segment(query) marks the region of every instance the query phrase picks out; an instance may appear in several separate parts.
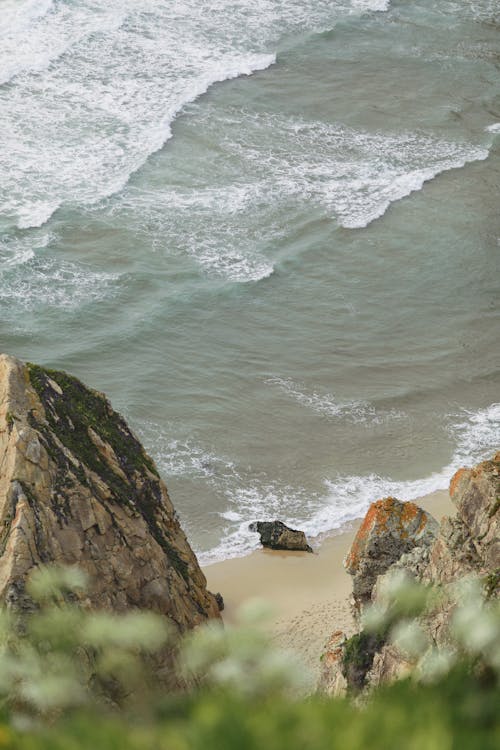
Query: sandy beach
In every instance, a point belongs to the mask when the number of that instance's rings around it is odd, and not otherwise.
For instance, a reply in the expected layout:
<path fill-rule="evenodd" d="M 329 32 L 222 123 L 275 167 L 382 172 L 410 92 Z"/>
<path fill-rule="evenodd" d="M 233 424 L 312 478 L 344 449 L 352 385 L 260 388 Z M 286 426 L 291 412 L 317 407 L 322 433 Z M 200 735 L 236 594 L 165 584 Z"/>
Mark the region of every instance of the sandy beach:
<path fill-rule="evenodd" d="M 278 646 L 295 650 L 308 667 L 317 675 L 319 667 L 319 659 L 326 641 L 332 632 L 339 629 L 349 634 L 354 628 L 349 603 L 351 580 L 341 564 L 349 549 L 360 522 L 356 522 L 342 532 L 323 539 L 315 548 L 314 554 L 298 552 L 282 552 L 261 549 L 246 557 L 233 559 L 213 564 L 204 568 L 210 590 L 223 593 L 225 605 L 223 616 L 226 623 L 233 623 L 240 606 L 247 601 L 257 597 L 271 604 L 273 614 L 269 621 L 270 633 Z M 454 511 L 448 492 L 443 490 L 420 498 L 416 502 L 440 521 L 444 515 L 452 515 Z"/>

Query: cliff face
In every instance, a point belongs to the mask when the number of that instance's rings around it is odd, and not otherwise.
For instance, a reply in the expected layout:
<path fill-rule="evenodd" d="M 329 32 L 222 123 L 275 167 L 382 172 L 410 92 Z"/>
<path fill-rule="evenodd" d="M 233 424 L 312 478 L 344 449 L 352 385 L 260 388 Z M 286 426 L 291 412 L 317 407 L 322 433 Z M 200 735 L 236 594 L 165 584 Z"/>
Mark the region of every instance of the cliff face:
<path fill-rule="evenodd" d="M 2 354 L 0 360 L 0 600 L 20 609 L 31 606 L 24 587 L 27 574 L 36 565 L 53 562 L 78 566 L 89 574 L 90 586 L 82 603 L 86 606 L 121 611 L 131 608 L 149 609 L 168 616 L 180 632 L 219 614 L 215 598 L 207 591 L 205 578 L 180 526 L 165 486 L 154 465 L 121 416 L 114 411 L 105 396 L 86 387 L 73 376 L 20 362 Z"/>
<path fill-rule="evenodd" d="M 500 453 L 496 453 L 492 460 L 486 461 L 471 469 L 460 469 L 453 477 L 450 484 L 450 496 L 457 509 L 456 517 L 443 520 L 438 538 L 430 551 L 429 562 L 422 574 L 422 579 L 444 583 L 452 581 L 468 573 L 483 575 L 491 575 L 500 568 Z"/>
<path fill-rule="evenodd" d="M 492 460 L 486 461 L 471 469 L 462 469 L 454 475 L 450 485 L 450 496 L 457 509 L 455 517 L 444 518 L 439 528 L 431 518 L 424 520 L 427 515 L 409 503 L 395 503 L 391 498 L 372 504 L 346 559 L 346 567 L 353 577 L 354 607 L 358 614 L 369 603 L 376 602 L 384 586 L 384 579 L 396 569 L 402 570 L 418 582 L 444 586 L 470 575 L 481 579 L 486 597 L 498 597 L 500 581 L 500 452 Z M 348 640 L 336 632 L 336 649 L 327 648 L 320 689 L 332 694 L 339 694 L 348 690 L 349 682 L 346 666 L 350 661 L 362 667 L 356 688 L 377 686 L 405 675 L 413 663 L 392 643 L 376 643 L 363 631 Z M 438 646 L 446 645 L 454 603 L 445 597 L 440 605 L 424 618 L 421 624 L 432 642 Z M 401 519 L 410 515 L 416 521 L 410 525 L 401 523 Z"/>

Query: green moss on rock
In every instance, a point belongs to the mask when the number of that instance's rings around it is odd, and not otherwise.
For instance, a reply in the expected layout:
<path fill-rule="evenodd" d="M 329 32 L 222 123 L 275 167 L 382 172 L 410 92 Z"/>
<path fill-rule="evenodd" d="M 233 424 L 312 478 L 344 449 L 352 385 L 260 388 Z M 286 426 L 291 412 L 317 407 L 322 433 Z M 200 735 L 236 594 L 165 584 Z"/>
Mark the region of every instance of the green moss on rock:
<path fill-rule="evenodd" d="M 381 649 L 386 640 L 385 634 L 370 633 L 363 631 L 354 635 L 345 642 L 343 649 L 342 668 L 342 672 L 347 682 L 349 691 L 356 693 L 360 691 L 364 688 L 366 680 L 366 676 L 372 666 L 375 654 Z"/>
<path fill-rule="evenodd" d="M 100 467 L 102 462 L 88 433 L 89 427 L 112 447 L 123 471 L 127 474 L 135 470 L 141 472 L 146 469 L 158 477 L 158 473 L 152 461 L 128 427 L 124 419 L 114 411 L 104 395 L 87 387 L 76 378 L 64 372 L 46 369 L 28 362 L 27 367 L 31 382 L 44 406 L 51 427 L 64 445 L 69 448 L 74 455 L 84 461 L 91 469 L 93 464 Z M 53 386 L 51 381 L 57 385 L 62 393 L 58 392 Z"/>
<path fill-rule="evenodd" d="M 486 598 L 489 599 L 496 595 L 500 587 L 500 568 L 497 569 L 485 577 L 485 590 Z"/>
<path fill-rule="evenodd" d="M 64 372 L 44 368 L 28 362 L 27 367 L 30 381 L 44 408 L 46 421 L 32 411 L 31 420 L 57 470 L 55 482 L 55 501 L 59 513 L 65 514 L 64 500 L 68 489 L 77 482 L 92 489 L 92 474 L 98 476 L 109 488 L 114 503 L 127 506 L 141 514 L 156 541 L 163 549 L 172 565 L 187 582 L 188 578 L 188 567 L 157 520 L 157 512 L 162 502 L 162 494 L 159 475 L 153 462 L 121 416 L 114 411 L 104 395 L 87 387 L 78 379 Z M 102 441 L 105 450 L 100 450 L 91 436 L 92 432 Z M 111 447 L 114 457 L 106 454 L 106 445 Z"/>
<path fill-rule="evenodd" d="M 497 497 L 490 510 L 488 514 L 488 518 L 493 518 L 496 514 L 500 508 L 500 497 Z"/>

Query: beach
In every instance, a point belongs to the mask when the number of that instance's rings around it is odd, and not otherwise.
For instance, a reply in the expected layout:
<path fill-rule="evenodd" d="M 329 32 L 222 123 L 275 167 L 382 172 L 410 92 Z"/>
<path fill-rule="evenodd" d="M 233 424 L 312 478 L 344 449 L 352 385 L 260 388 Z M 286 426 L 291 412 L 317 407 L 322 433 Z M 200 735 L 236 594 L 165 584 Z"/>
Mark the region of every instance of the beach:
<path fill-rule="evenodd" d="M 351 579 L 344 569 L 342 562 L 350 547 L 361 521 L 352 523 L 341 533 L 324 538 L 315 548 L 314 553 L 259 550 L 245 557 L 231 559 L 204 567 L 210 591 L 222 593 L 225 605 L 222 617 L 227 624 L 235 623 L 239 609 L 244 603 L 257 598 L 264 600 L 270 605 L 272 612 L 267 625 L 269 633 L 279 647 L 293 650 L 317 677 L 323 645 L 334 630 L 342 630 L 348 635 L 354 632 L 354 624 L 350 608 Z M 448 492 L 443 490 L 421 497 L 416 502 L 440 521 L 444 515 L 453 515 L 454 511 Z"/>

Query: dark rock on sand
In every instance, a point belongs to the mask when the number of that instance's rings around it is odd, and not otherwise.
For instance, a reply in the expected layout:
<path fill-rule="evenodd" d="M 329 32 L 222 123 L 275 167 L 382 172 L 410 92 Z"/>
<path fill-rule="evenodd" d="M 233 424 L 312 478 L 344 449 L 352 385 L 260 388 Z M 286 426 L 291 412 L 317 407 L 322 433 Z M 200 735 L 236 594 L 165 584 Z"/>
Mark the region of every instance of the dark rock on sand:
<path fill-rule="evenodd" d="M 280 550 L 305 551 L 309 552 L 313 551 L 308 543 L 304 532 L 299 530 L 295 530 L 288 527 L 282 522 L 276 520 L 271 522 L 255 522 L 250 525 L 249 529 L 260 534 L 262 545 L 271 549 Z"/>

